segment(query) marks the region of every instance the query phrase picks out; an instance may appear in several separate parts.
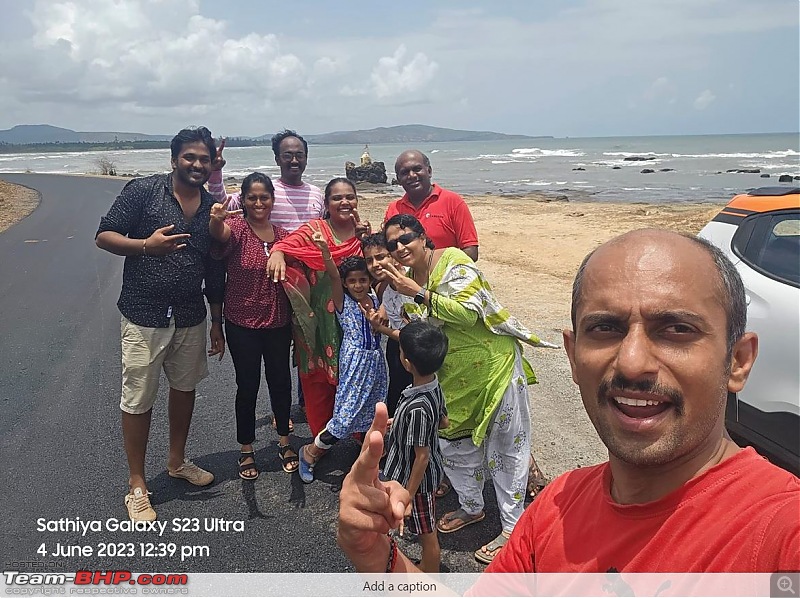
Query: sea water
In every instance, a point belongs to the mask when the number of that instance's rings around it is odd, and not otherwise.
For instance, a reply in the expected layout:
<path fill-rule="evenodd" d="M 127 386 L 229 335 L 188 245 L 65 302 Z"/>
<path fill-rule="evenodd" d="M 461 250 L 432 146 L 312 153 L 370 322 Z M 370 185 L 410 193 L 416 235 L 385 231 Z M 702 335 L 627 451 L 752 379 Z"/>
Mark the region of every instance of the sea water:
<path fill-rule="evenodd" d="M 534 192 L 600 201 L 684 202 L 719 201 L 751 188 L 762 186 L 777 186 L 779 175 L 800 176 L 800 136 L 796 133 L 771 134 L 581 138 L 536 138 L 493 141 L 369 145 L 372 160 L 385 162 L 389 181 L 393 178 L 393 162 L 401 152 L 412 147 L 426 153 L 431 160 L 434 182 L 463 194 L 503 194 L 518 195 Z M 170 170 L 169 149 L 151 150 L 99 151 L 70 153 L 0 154 L 0 172 L 97 173 L 99 159 L 105 157 L 114 162 L 117 172 L 143 175 Z M 345 161 L 358 163 L 364 145 L 311 145 L 305 179 L 322 187 L 332 177 L 343 176 Z M 225 148 L 226 176 L 241 178 L 253 171 L 261 171 L 274 178 L 279 175 L 271 147 Z M 758 174 L 727 172 L 739 169 L 758 170 Z M 645 161 L 624 160 L 631 157 L 651 158 Z M 399 187 L 389 187 L 390 192 L 402 193 Z M 643 175 L 643 168 L 655 171 Z"/>

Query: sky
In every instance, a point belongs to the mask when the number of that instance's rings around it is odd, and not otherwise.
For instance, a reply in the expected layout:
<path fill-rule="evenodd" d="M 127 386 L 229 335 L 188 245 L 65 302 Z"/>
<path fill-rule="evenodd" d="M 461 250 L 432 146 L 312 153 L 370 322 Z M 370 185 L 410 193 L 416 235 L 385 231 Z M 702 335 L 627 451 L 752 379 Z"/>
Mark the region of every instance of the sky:
<path fill-rule="evenodd" d="M 50 124 L 80 131 L 117 131 L 172 135 L 186 125 L 206 125 L 215 135 L 256 136 L 289 127 L 306 134 L 407 124 L 561 137 L 789 132 L 800 130 L 800 4 L 795 0 L 546 0 L 361 2 L 241 0 L 106 0 L 38 1 L 0 0 L 0 130 L 19 124 Z"/>

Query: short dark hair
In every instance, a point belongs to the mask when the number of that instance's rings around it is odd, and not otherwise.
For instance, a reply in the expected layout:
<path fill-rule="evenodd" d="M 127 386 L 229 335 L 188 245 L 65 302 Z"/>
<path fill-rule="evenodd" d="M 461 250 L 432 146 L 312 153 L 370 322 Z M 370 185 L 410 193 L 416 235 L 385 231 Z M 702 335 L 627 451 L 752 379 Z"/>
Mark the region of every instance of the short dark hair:
<path fill-rule="evenodd" d="M 389 226 L 398 226 L 402 229 L 410 230 L 420 235 L 426 235 L 426 240 L 425 247 L 432 249 L 436 248 L 433 241 L 428 237 L 422 224 L 417 218 L 409 214 L 397 214 L 391 217 L 384 225 L 383 230 L 385 232 Z"/>
<path fill-rule="evenodd" d="M 397 163 L 401 156 L 413 153 L 419 154 L 422 159 L 424 166 L 431 168 L 431 163 L 429 157 L 421 151 L 417 149 L 409 149 L 411 150 L 406 150 L 399 155 L 395 163 L 395 172 L 397 169 Z"/>
<path fill-rule="evenodd" d="M 204 143 L 208 149 L 212 160 L 216 157 L 216 146 L 212 134 L 206 127 L 201 126 L 199 127 L 190 127 L 182 129 L 171 141 L 170 146 L 172 159 L 177 159 L 184 145 L 189 143 L 200 142 Z"/>
<path fill-rule="evenodd" d="M 305 139 L 294 130 L 284 129 L 274 135 L 271 139 L 271 144 L 274 155 L 278 157 L 280 153 L 280 145 L 283 140 L 289 137 L 294 137 L 300 140 L 303 144 L 306 155 L 308 155 L 308 145 Z"/>
<path fill-rule="evenodd" d="M 324 190 L 324 201 L 326 205 L 328 204 L 333 186 L 340 183 L 348 184 L 352 188 L 353 192 L 357 195 L 357 191 L 355 183 L 349 179 L 345 177 L 337 177 L 330 180 L 327 184 Z"/>
<path fill-rule="evenodd" d="M 386 249 L 386 241 L 385 234 L 381 231 L 374 233 L 366 236 L 361 239 L 361 245 L 362 253 L 369 248 L 382 248 Z"/>
<path fill-rule="evenodd" d="M 744 286 L 736 267 L 720 249 L 705 239 L 688 233 L 677 233 L 693 242 L 708 253 L 712 259 L 719 277 L 719 294 L 721 303 L 726 314 L 727 326 L 726 325 L 728 359 L 732 356 L 733 347 L 736 343 L 745 333 L 747 318 L 747 305 Z M 588 262 L 599 248 L 595 248 L 585 257 L 580 265 L 573 284 L 572 293 L 571 318 L 573 329 L 577 334 L 577 311 L 583 296 L 583 281 Z"/>
<path fill-rule="evenodd" d="M 352 256 L 344 259 L 338 267 L 339 272 L 342 282 L 346 279 L 347 275 L 353 272 L 365 272 L 369 277 L 366 261 L 363 257 L 357 256 Z"/>
<path fill-rule="evenodd" d="M 405 357 L 414 367 L 420 375 L 425 376 L 432 374 L 440 369 L 447 355 L 449 343 L 446 335 L 440 328 L 426 321 L 416 320 L 409 323 L 400 330 L 399 343 Z"/>
<path fill-rule="evenodd" d="M 241 185 L 241 199 L 240 204 L 244 216 L 247 216 L 245 201 L 245 197 L 249 192 L 253 184 L 259 183 L 264 185 L 274 199 L 274 186 L 269 176 L 260 172 L 253 172 L 244 178 Z"/>

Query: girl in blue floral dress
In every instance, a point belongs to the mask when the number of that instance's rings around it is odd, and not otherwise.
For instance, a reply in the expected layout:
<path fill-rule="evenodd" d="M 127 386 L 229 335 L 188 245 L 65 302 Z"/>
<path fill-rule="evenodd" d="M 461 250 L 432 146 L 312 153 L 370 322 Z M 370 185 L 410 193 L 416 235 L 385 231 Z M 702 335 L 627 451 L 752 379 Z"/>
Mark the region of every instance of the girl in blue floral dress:
<path fill-rule="evenodd" d="M 361 257 L 348 257 L 337 268 L 332 258 L 326 240 L 318 230 L 312 237 L 312 241 L 320 248 L 332 286 L 332 299 L 343 334 L 339 355 L 339 377 L 332 418 L 311 443 L 304 446 L 300 451 L 299 474 L 303 482 L 310 483 L 314 480 L 313 466 L 335 443 L 353 433 L 367 432 L 372 422 L 376 403 L 385 401 L 388 384 L 388 373 L 380 341 L 380 334 L 373 331 L 365 314 L 379 308 L 379 301 L 372 291 L 366 261 Z"/>

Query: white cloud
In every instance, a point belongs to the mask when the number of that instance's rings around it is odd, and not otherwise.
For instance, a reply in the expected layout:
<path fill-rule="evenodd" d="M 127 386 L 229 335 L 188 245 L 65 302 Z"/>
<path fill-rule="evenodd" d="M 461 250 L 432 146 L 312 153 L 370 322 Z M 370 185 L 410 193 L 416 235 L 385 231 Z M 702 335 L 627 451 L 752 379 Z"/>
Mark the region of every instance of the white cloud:
<path fill-rule="evenodd" d="M 131 128 L 145 132 L 170 131 L 190 118 L 231 134 L 259 134 L 284 125 L 314 133 L 349 128 L 423 122 L 439 126 L 532 134 L 598 135 L 694 132 L 699 128 L 734 132 L 745 122 L 760 130 L 796 129 L 797 76 L 777 79 L 758 65 L 771 64 L 775 71 L 797 73 L 797 0 L 656 0 L 634 3 L 627 0 L 576 0 L 570 3 L 514 3 L 501 13 L 487 8 L 448 9 L 434 2 L 419 6 L 414 27 L 382 27 L 397 15 L 381 4 L 366 16 L 358 5 L 337 5 L 309 0 L 304 10 L 277 14 L 256 3 L 214 3 L 204 0 L 39 0 L 34 3 L 9 3 L 0 27 L 0 129 L 24 122 L 46 122 L 83 130 Z M 695 110 L 679 110 L 680 105 L 704 110 L 732 87 L 740 93 L 725 93 L 725 113 L 705 113 L 700 125 Z M 768 84 L 780 87 L 771 97 L 751 91 Z M 787 99 L 774 109 L 774 97 Z"/>
<path fill-rule="evenodd" d="M 653 81 L 641 96 L 646 100 L 651 101 L 663 99 L 672 100 L 674 99 L 676 89 L 672 82 L 666 76 L 662 76 Z"/>
<path fill-rule="evenodd" d="M 396 50 L 392 56 L 385 56 L 380 58 L 371 75 L 372 90 L 379 99 L 389 98 L 414 93 L 424 88 L 433 80 L 439 65 L 420 52 L 416 53 L 410 61 L 405 60 L 407 50 L 405 45 L 401 44 Z"/>
<path fill-rule="evenodd" d="M 26 53 L 23 47 L 13 57 L 0 58 L 0 66 L 24 69 L 26 76 L 19 79 L 22 94 L 32 98 L 48 82 L 62 102 L 80 104 L 124 103 L 137 105 L 145 113 L 151 108 L 184 106 L 191 113 L 203 112 L 225 94 L 248 97 L 254 106 L 262 104 L 265 98 L 282 99 L 300 91 L 308 85 L 308 70 L 298 56 L 282 50 L 276 35 L 253 33 L 234 38 L 227 35 L 225 22 L 202 16 L 196 1 L 178 3 L 123 0 L 111 3 L 100 0 L 85 0 L 81 2 L 37 2 L 29 16 L 35 32 L 30 45 L 37 51 Z"/>
<path fill-rule="evenodd" d="M 702 110 L 706 109 L 709 105 L 715 101 L 716 97 L 710 89 L 706 89 L 694 100 L 693 105 L 696 110 Z"/>

